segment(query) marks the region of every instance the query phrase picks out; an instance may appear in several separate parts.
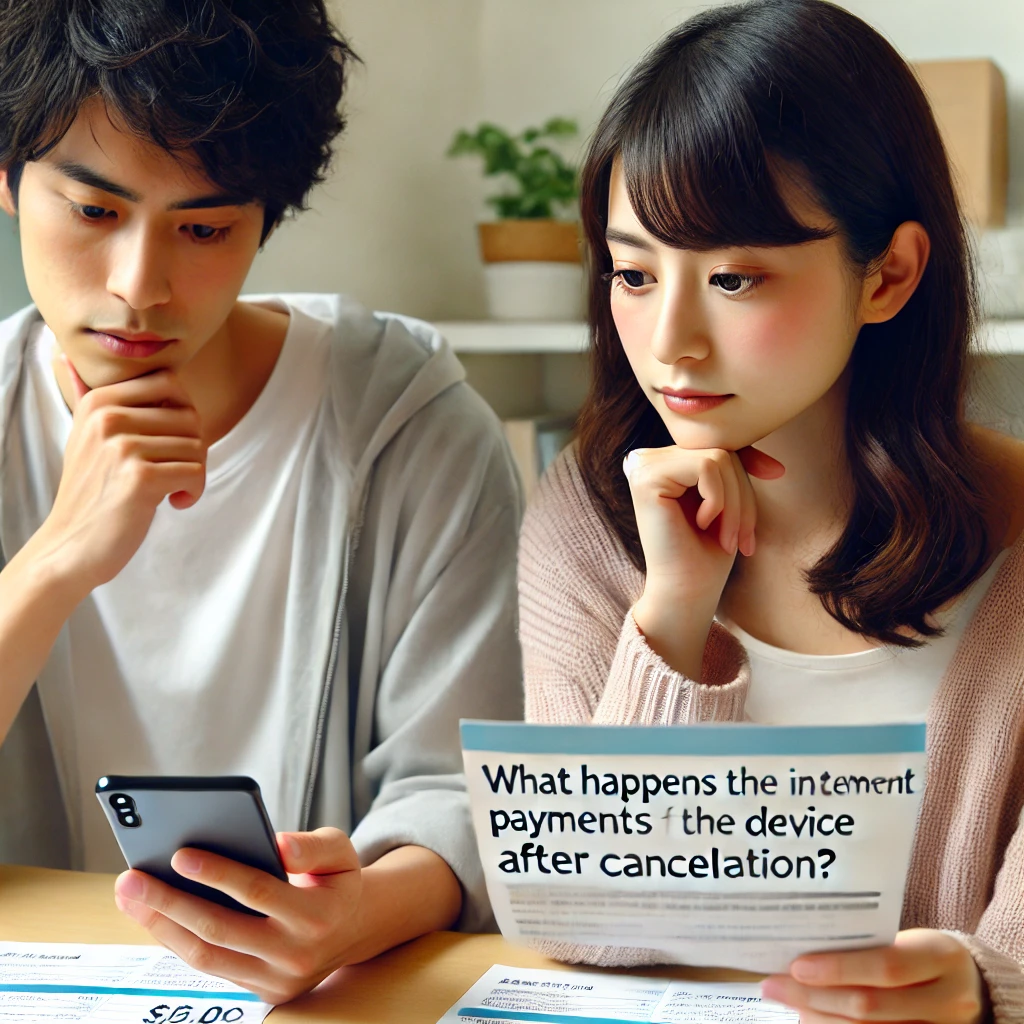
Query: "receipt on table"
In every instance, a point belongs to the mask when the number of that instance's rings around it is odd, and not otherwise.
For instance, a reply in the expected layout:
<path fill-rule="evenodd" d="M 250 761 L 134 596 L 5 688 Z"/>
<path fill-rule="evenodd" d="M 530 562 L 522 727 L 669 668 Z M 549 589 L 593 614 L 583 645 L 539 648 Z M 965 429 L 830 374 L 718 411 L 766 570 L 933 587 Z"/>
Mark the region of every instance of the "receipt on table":
<path fill-rule="evenodd" d="M 760 999 L 757 984 L 709 984 L 672 981 L 665 979 L 573 971 L 556 971 L 516 968 L 495 964 L 437 1024 L 519 1024 L 526 1021 L 536 1024 L 612 1024 L 619 1021 L 647 1024 L 703 1024 L 717 1021 L 726 1024 L 798 1024 L 797 1012 Z"/>
<path fill-rule="evenodd" d="M 86 1021 L 90 1024 L 260 1024 L 273 1007 L 260 1001 L 256 995 L 223 980 L 197 972 L 161 946 L 0 942 L 0 1024 L 57 1021 Z"/>

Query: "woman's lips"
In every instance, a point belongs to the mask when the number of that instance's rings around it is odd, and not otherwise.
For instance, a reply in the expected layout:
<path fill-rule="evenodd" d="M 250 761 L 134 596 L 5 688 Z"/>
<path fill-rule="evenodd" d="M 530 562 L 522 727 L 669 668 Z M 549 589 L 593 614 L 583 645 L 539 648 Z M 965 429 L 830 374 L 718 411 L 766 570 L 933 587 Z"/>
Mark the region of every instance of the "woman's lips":
<path fill-rule="evenodd" d="M 656 389 L 662 396 L 668 409 L 674 412 L 682 414 L 695 414 L 705 412 L 718 407 L 733 396 L 729 394 L 712 394 L 685 389 L 679 391 L 667 389 Z"/>
<path fill-rule="evenodd" d="M 101 346 L 113 355 L 123 358 L 143 359 L 155 355 L 173 343 L 173 339 L 169 340 L 162 339 L 155 335 L 146 334 L 126 336 L 95 330 L 88 331 Z"/>

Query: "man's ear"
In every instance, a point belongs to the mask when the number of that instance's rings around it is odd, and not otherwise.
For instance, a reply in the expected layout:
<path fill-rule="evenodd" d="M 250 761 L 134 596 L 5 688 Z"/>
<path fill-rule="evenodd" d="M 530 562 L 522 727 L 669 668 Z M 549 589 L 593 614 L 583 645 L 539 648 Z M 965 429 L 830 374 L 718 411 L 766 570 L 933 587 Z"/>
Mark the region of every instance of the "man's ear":
<path fill-rule="evenodd" d="M 895 317 L 910 299 L 919 283 L 926 267 L 930 253 L 930 239 L 925 228 L 918 222 L 909 221 L 901 224 L 895 231 L 889 247 L 879 263 L 864 281 L 861 296 L 860 311 L 862 323 L 882 323 Z"/>
<path fill-rule="evenodd" d="M 7 169 L 0 169 L 0 208 L 10 216 L 15 217 L 17 213 L 17 205 L 9 185 L 9 178 Z"/>

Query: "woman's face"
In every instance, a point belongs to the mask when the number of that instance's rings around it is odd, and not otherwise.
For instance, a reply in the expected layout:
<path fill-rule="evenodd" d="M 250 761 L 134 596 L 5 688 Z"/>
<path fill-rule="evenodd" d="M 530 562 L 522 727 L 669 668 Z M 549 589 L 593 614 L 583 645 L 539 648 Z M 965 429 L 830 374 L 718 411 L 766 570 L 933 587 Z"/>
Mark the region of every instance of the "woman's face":
<path fill-rule="evenodd" d="M 611 310 L 623 348 L 641 387 L 662 418 L 675 444 L 684 448 L 737 450 L 763 439 L 819 402 L 837 385 L 848 362 L 861 324 L 856 311 L 862 283 L 844 260 L 840 236 L 787 247 L 735 248 L 704 252 L 672 248 L 649 234 L 633 213 L 618 160 L 611 177 L 607 239 L 613 262 Z M 787 198 L 796 217 L 811 227 L 832 226 L 795 188 Z"/>

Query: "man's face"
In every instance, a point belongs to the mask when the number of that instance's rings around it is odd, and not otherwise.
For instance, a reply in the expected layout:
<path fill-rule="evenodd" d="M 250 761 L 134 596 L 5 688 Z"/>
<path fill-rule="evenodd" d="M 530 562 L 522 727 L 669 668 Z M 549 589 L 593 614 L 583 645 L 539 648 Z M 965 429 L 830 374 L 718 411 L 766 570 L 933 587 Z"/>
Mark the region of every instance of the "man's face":
<path fill-rule="evenodd" d="M 97 387 L 136 377 L 159 368 L 181 369 L 214 339 L 226 337 L 225 325 L 260 244 L 264 215 L 262 204 L 226 194 L 189 162 L 123 132 L 98 99 L 84 105 L 68 133 L 43 159 L 25 165 L 17 202 L 25 274 L 30 294 L 65 353 L 88 386 Z M 5 173 L 0 171 L 0 200 L 9 213 L 15 212 Z"/>

